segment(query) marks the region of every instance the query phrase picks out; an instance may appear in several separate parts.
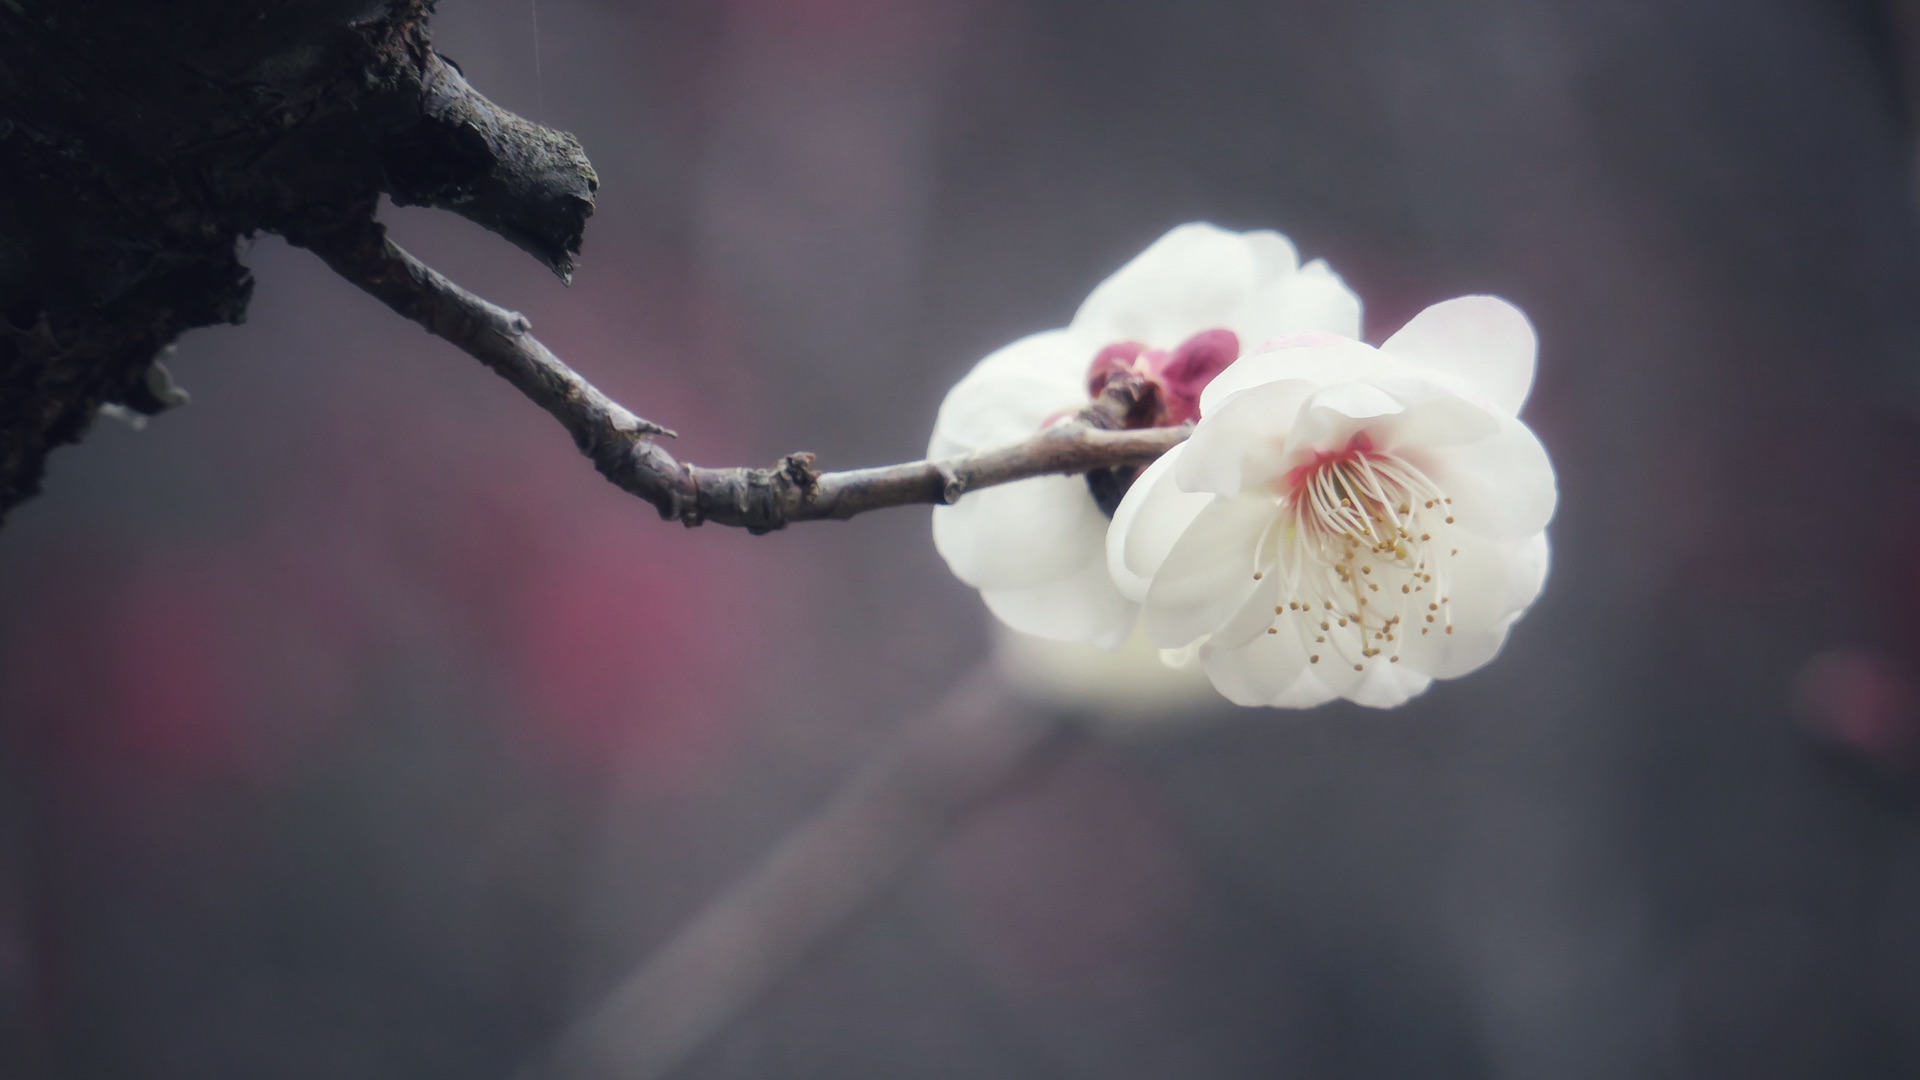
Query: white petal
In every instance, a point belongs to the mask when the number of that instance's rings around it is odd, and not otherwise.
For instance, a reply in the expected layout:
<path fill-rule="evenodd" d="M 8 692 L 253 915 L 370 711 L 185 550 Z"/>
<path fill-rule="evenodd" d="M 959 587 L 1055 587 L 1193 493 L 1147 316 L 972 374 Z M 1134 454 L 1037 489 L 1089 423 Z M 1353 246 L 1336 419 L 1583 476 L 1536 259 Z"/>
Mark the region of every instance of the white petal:
<path fill-rule="evenodd" d="M 1256 277 L 1268 281 L 1288 280 L 1301 270 L 1297 249 L 1289 238 L 1273 230 L 1254 230 L 1240 234 L 1241 239 L 1247 244 L 1252 256 Z"/>
<path fill-rule="evenodd" d="M 1203 417 L 1220 407 L 1226 398 L 1252 387 L 1283 380 L 1302 380 L 1322 385 L 1366 379 L 1404 372 L 1403 368 L 1370 347 L 1356 341 L 1341 341 L 1333 343 L 1301 344 L 1244 356 L 1213 379 L 1202 392 L 1201 409 Z"/>
<path fill-rule="evenodd" d="M 1068 381 L 1084 386 L 1091 363 L 1099 349 L 1067 328 L 1037 332 L 1016 340 L 990 353 L 975 365 L 968 375 L 1017 373 L 1057 381 Z"/>
<path fill-rule="evenodd" d="M 1355 670 L 1354 661 L 1343 657 L 1337 650 L 1329 651 L 1330 643 L 1315 643 L 1312 647 L 1321 657 L 1320 662 L 1310 664 L 1309 669 L 1312 675 L 1330 695 L 1351 700 L 1367 678 L 1365 670 Z M 1379 658 L 1365 662 L 1366 667 L 1373 667 Z"/>
<path fill-rule="evenodd" d="M 1106 538 L 1109 571 L 1121 593 L 1136 601 L 1144 600 L 1151 580 L 1187 526 L 1212 500 L 1212 495 L 1182 491 L 1176 481 L 1175 468 L 1186 447 L 1181 443 L 1142 471 L 1116 510 Z"/>
<path fill-rule="evenodd" d="M 949 391 L 940 408 L 929 445 L 928 457 L 941 458 L 1016 442 L 1031 435 L 1058 414 L 1076 412 L 1087 404 L 1086 372 L 1094 353 L 1069 331 L 1055 330 L 1025 337 L 990 354 Z"/>
<path fill-rule="evenodd" d="M 1536 334 L 1525 315 L 1511 303 L 1493 296 L 1467 296 L 1439 303 L 1424 310 L 1383 344 L 1380 350 L 1399 360 L 1439 372 L 1468 389 L 1475 397 L 1509 416 L 1516 415 L 1528 395 L 1534 372 L 1537 348 Z"/>
<path fill-rule="evenodd" d="M 1257 634 L 1252 640 L 1232 647 L 1221 647 L 1210 641 L 1200 648 L 1200 661 L 1209 678 L 1220 693 L 1235 704 L 1253 706 L 1299 701 L 1316 704 L 1333 696 L 1317 683 L 1299 686 L 1308 669 L 1308 652 L 1299 634 L 1288 628 L 1283 621 L 1280 634 Z"/>
<path fill-rule="evenodd" d="M 1214 631 L 1238 610 L 1261 582 L 1254 578 L 1254 549 L 1263 532 L 1277 519 L 1274 499 L 1257 496 L 1217 497 L 1193 518 L 1152 577 L 1144 606 L 1148 638 L 1161 647 L 1178 647 Z"/>
<path fill-rule="evenodd" d="M 1557 501 L 1557 484 L 1547 453 L 1532 432 L 1520 421 L 1501 416 L 1499 426 L 1490 437 L 1462 445 L 1445 447 L 1424 452 L 1408 451 L 1406 457 L 1421 468 L 1454 502 L 1450 509 L 1460 529 L 1496 540 L 1520 540 L 1542 530 L 1552 517 Z"/>
<path fill-rule="evenodd" d="M 1311 707 L 1344 696 L 1362 705 L 1379 708 L 1394 707 L 1425 691 L 1433 680 L 1428 675 L 1374 658 L 1357 671 L 1324 644 L 1309 643 L 1301 631 L 1307 625 L 1282 620 L 1277 634 L 1261 634 L 1239 647 L 1219 647 L 1211 640 L 1200 649 L 1201 662 L 1217 690 L 1236 704 L 1299 708 Z"/>
<path fill-rule="evenodd" d="M 1328 409 L 1349 418 L 1366 420 L 1406 412 L 1407 405 L 1384 386 L 1370 382 L 1343 382 L 1321 387 L 1307 403 L 1310 408 Z"/>
<path fill-rule="evenodd" d="M 1506 640 L 1511 621 L 1504 623 L 1472 630 L 1456 627 L 1453 634 L 1447 635 L 1436 629 L 1433 634 L 1423 638 L 1422 646 L 1409 646 L 1403 649 L 1403 666 L 1433 674 L 1437 678 L 1458 678 L 1474 671 L 1488 663 L 1496 656 Z"/>
<path fill-rule="evenodd" d="M 1085 642 L 1104 648 L 1116 648 L 1124 642 L 1135 623 L 1139 606 L 1120 595 L 1107 573 L 1104 558 L 1093 558 L 1072 574 L 1025 588 L 1000 589 L 983 588 L 980 593 L 992 613 L 1013 629 L 1049 640 Z"/>
<path fill-rule="evenodd" d="M 1494 659 L 1513 624 L 1541 592 L 1549 564 L 1549 547 L 1544 532 L 1516 545 L 1468 543 L 1446 563 L 1447 613 L 1451 616 L 1453 633 L 1446 633 L 1444 618 L 1430 625 L 1424 622 L 1426 611 L 1404 616 L 1404 625 L 1430 629 L 1426 635 L 1414 630 L 1405 631 L 1399 649 L 1403 667 L 1437 678 L 1454 678 L 1468 673 Z"/>
<path fill-rule="evenodd" d="M 1396 707 L 1427 690 L 1434 679 L 1411 669 L 1404 663 L 1383 663 L 1377 658 L 1371 661 L 1359 685 L 1345 695 L 1359 705 L 1375 708 L 1387 708 Z"/>
<path fill-rule="evenodd" d="M 1361 334 L 1362 306 L 1360 300 L 1324 260 L 1316 259 L 1302 267 L 1299 272 L 1280 281 L 1273 291 L 1272 300 L 1277 316 L 1264 335 L 1246 343 L 1251 346 L 1271 335 L 1321 331 L 1357 339 Z"/>
<path fill-rule="evenodd" d="M 1281 595 L 1281 582 L 1279 574 L 1268 574 L 1259 581 L 1243 603 L 1229 618 L 1208 636 L 1208 645 L 1223 648 L 1230 648 L 1242 645 L 1275 626 L 1277 619 L 1276 605 Z"/>
<path fill-rule="evenodd" d="M 1347 338 L 1359 336 L 1361 302 L 1323 260 L 1315 260 L 1304 267 L 1295 267 L 1291 244 L 1271 261 L 1259 257 L 1257 244 L 1255 277 L 1242 309 L 1222 325 L 1238 334 L 1243 349 L 1251 350 L 1274 338 L 1312 332 L 1324 332 Z M 1246 234 L 1250 242 L 1261 234 Z"/>
<path fill-rule="evenodd" d="M 1306 462 L 1314 453 L 1341 450 L 1347 447 L 1355 436 L 1404 412 L 1407 407 L 1381 387 L 1366 383 L 1343 383 L 1319 389 L 1304 402 L 1294 423 L 1289 427 L 1278 467 L 1282 473 Z"/>
<path fill-rule="evenodd" d="M 1230 326 L 1254 292 L 1261 260 L 1274 257 L 1270 242 L 1260 253 L 1244 236 L 1204 223 L 1190 223 L 1174 228 L 1093 290 L 1074 317 L 1072 329 L 1085 338 L 1107 343 L 1132 340 L 1168 348 L 1203 330 Z"/>
<path fill-rule="evenodd" d="M 1510 424 L 1514 421 L 1460 396 L 1449 388 L 1423 379 L 1382 380 L 1380 385 L 1405 407 L 1398 415 L 1383 418 L 1368 427 L 1368 433 L 1376 449 L 1397 453 L 1419 453 L 1436 449 L 1470 445 L 1497 435 L 1503 423 Z"/>
<path fill-rule="evenodd" d="M 1294 683 L 1279 695 L 1265 704 L 1270 706 L 1284 708 L 1309 708 L 1334 700 L 1338 696 L 1317 677 L 1311 665 L 1307 670 L 1302 671 Z"/>
<path fill-rule="evenodd" d="M 934 545 L 956 576 L 977 588 L 1023 588 L 1079 571 L 1087 560 L 1102 551 L 1107 523 L 1081 477 L 1055 476 L 1029 479 L 968 493 L 953 505 L 933 508 Z"/>
<path fill-rule="evenodd" d="M 1532 604 L 1541 591 L 1550 565 L 1550 547 L 1544 531 L 1514 546 L 1466 545 L 1448 570 L 1452 580 L 1449 593 L 1455 625 L 1471 628 L 1488 628 L 1506 624 Z"/>
<path fill-rule="evenodd" d="M 1321 388 L 1306 380 L 1287 380 L 1250 387 L 1220 402 L 1210 415 L 1203 417 L 1184 446 L 1176 472 L 1179 485 L 1185 491 L 1230 494 L 1265 486 L 1284 475 L 1283 463 L 1287 432 L 1304 402 Z"/>

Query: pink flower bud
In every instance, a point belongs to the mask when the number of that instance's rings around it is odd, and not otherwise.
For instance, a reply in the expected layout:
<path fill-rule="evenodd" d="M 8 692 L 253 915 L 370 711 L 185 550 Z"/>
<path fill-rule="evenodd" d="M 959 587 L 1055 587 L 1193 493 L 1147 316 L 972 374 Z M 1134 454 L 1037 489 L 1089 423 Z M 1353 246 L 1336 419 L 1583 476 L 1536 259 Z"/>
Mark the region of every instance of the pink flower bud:
<path fill-rule="evenodd" d="M 1199 403 L 1201 391 L 1217 375 L 1240 356 L 1238 335 L 1227 329 L 1211 329 L 1195 335 L 1180 345 L 1169 360 L 1155 374 L 1155 381 L 1161 386 L 1164 414 L 1160 424 L 1177 425 L 1199 420 L 1200 412 Z"/>

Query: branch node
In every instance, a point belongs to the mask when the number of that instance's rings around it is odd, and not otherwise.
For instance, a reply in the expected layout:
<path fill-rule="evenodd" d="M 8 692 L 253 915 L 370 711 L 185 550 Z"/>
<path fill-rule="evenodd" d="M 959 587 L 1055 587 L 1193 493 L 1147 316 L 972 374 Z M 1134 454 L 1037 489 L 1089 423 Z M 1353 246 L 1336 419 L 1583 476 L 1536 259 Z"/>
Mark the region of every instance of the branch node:
<path fill-rule="evenodd" d="M 809 497 L 817 487 L 820 472 L 815 466 L 816 457 L 813 453 L 804 451 L 788 454 L 781 460 L 780 469 L 788 481 L 803 493 L 803 497 Z"/>
<path fill-rule="evenodd" d="M 688 529 L 702 524 L 704 517 L 699 506 L 700 481 L 697 477 L 695 467 L 686 463 L 675 463 L 677 473 L 681 483 L 669 488 L 659 504 L 659 511 L 663 520 L 678 520 Z"/>
<path fill-rule="evenodd" d="M 943 464 L 935 463 L 934 468 L 941 481 L 941 500 L 943 504 L 952 505 L 967 491 L 967 484 L 960 474 Z"/>

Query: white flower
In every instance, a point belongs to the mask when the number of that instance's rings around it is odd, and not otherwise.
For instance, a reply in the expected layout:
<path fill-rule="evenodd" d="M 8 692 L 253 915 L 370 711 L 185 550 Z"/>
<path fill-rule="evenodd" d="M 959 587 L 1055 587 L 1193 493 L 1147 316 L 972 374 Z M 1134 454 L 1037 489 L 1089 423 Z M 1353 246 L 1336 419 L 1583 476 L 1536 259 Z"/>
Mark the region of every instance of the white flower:
<path fill-rule="evenodd" d="M 1273 231 L 1233 233 L 1202 222 L 1177 226 L 1095 289 L 1067 327 L 1025 337 L 987 356 L 949 392 L 940 409 L 927 454 L 937 459 L 1016 442 L 1085 408 L 1107 375 L 1122 370 L 1143 375 L 1155 385 L 1153 409 L 1141 426 L 1184 423 L 1198 417 L 1201 388 L 1240 354 L 1277 336 L 1312 330 L 1358 335 L 1361 303 L 1320 259 L 1301 267 L 1293 244 Z M 1120 593 L 1108 575 L 1103 548 L 1109 520 L 1080 477 L 1042 477 L 970 493 L 953 506 L 934 509 L 935 545 L 959 579 L 980 590 L 988 608 L 1006 624 L 1037 637 L 1118 647 L 1136 621 L 1138 605 Z"/>
<path fill-rule="evenodd" d="M 1125 594 L 1144 602 L 1146 633 L 1161 648 L 1193 646 L 1214 687 L 1238 704 L 1308 707 L 1340 696 L 1370 706 L 1394 706 L 1425 690 L 1433 679 L 1460 676 L 1488 662 L 1542 586 L 1547 566 L 1546 526 L 1557 502 L 1554 477 L 1545 450 L 1516 415 L 1533 380 L 1536 340 L 1524 314 L 1494 297 L 1464 297 L 1429 307 L 1378 349 L 1328 335 L 1309 335 L 1239 361 L 1215 379 L 1201 397 L 1202 417 L 1190 439 L 1145 470 L 1115 513 L 1108 544 L 1111 571 Z"/>

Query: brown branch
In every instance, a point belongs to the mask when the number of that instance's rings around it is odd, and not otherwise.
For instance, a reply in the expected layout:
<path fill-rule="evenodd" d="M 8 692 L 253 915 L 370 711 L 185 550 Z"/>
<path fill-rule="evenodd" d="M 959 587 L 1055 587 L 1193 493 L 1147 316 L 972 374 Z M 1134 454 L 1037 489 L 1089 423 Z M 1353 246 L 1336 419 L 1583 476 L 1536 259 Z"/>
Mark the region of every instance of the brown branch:
<path fill-rule="evenodd" d="M 678 461 L 656 440 L 673 432 L 626 409 L 580 376 L 531 335 L 528 319 L 468 292 L 394 244 L 370 215 L 355 215 L 347 225 L 289 236 L 314 251 L 337 273 L 401 314 L 479 359 L 565 426 L 581 450 L 611 482 L 653 504 L 664 517 L 692 526 L 708 521 L 766 533 L 800 521 L 845 518 L 884 507 L 952 503 L 967 492 L 1032 477 L 1149 464 L 1188 436 L 1186 426 L 1107 431 L 1138 387 L 1109 388 L 1112 399 L 1074 420 L 1054 425 L 1020 443 L 940 461 L 922 461 L 837 472 L 819 472 L 810 453 L 792 453 L 770 468 L 707 468 Z"/>

